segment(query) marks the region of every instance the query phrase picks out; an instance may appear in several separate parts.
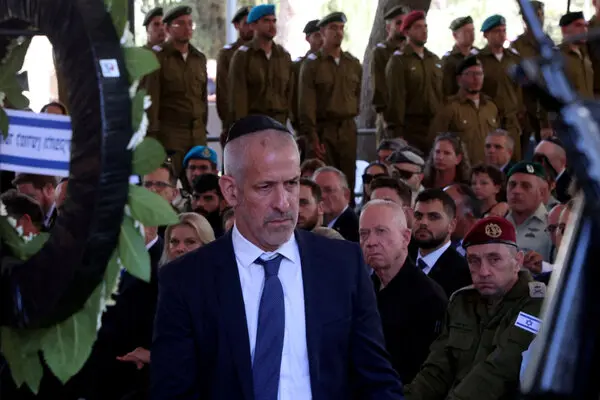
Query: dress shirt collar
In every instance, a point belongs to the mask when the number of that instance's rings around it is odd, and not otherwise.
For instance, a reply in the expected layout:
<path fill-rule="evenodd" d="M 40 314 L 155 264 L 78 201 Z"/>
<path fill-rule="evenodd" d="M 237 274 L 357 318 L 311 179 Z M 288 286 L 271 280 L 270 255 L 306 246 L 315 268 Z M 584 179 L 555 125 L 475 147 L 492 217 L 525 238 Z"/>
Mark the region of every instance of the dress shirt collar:
<path fill-rule="evenodd" d="M 560 173 L 559 172 L 555 179 L 555 181 L 558 181 L 562 175 L 563 175 L 566 170 L 566 168 L 563 168 Z"/>
<path fill-rule="evenodd" d="M 344 214 L 349 207 L 347 204 L 346 206 L 341 213 L 330 221 L 327 225 L 328 228 L 332 228 L 333 226 L 342 214 Z"/>
<path fill-rule="evenodd" d="M 531 219 L 536 219 L 542 222 L 546 222 L 547 220 L 548 211 L 545 205 L 544 205 L 542 201 L 533 214 L 528 217 L 521 225 L 525 225 L 529 223 Z M 517 229 L 518 227 L 515 221 L 511 211 L 508 212 L 506 219 L 509 220 Z"/>
<path fill-rule="evenodd" d="M 293 263 L 298 263 L 298 255 L 296 238 L 294 234 L 292 234 L 289 240 L 283 244 L 274 252 L 265 252 L 245 238 L 239 231 L 236 224 L 232 230 L 232 239 L 234 252 L 239 264 L 244 268 L 250 267 L 261 255 L 266 254 L 268 259 L 270 256 L 276 254 L 280 254 Z"/>
<path fill-rule="evenodd" d="M 146 246 L 147 251 L 148 250 L 152 248 L 157 242 L 159 237 L 157 234 Z"/>
<path fill-rule="evenodd" d="M 435 264 L 436 264 L 438 260 L 442 255 L 451 245 L 451 241 L 449 239 L 446 243 L 436 250 L 432 252 L 425 256 L 422 256 L 420 248 L 418 255 L 417 260 L 422 259 L 427 265 L 430 270 Z"/>

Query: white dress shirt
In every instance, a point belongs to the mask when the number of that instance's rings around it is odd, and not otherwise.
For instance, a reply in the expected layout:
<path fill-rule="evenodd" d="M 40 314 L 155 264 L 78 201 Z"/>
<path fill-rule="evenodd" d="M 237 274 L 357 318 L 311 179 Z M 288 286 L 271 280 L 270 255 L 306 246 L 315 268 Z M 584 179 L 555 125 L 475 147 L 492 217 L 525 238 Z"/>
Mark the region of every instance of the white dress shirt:
<path fill-rule="evenodd" d="M 327 226 L 329 228 L 333 228 L 333 226 L 340 216 L 347 210 L 349 206 L 347 205 L 340 214 L 330 221 Z"/>
<path fill-rule="evenodd" d="M 448 241 L 447 243 L 441 246 L 441 247 L 425 256 L 422 256 L 420 248 L 417 257 L 417 264 L 419 259 L 422 259 L 428 266 L 422 270 L 427 276 L 431 270 L 438 260 L 442 255 L 451 245 L 451 241 Z"/>
<path fill-rule="evenodd" d="M 283 400 L 312 399 L 306 334 L 305 307 L 301 261 L 298 246 L 294 235 L 275 252 L 271 253 L 265 252 L 246 239 L 234 225 L 232 232 L 233 246 L 237 264 L 244 303 L 249 339 L 251 361 L 254 357 L 260 301 L 264 285 L 264 267 L 254 262 L 257 258 L 271 259 L 277 253 L 283 256 L 278 274 L 279 279 L 282 285 L 284 297 L 285 322 L 284 337 L 280 376 L 278 399 Z"/>

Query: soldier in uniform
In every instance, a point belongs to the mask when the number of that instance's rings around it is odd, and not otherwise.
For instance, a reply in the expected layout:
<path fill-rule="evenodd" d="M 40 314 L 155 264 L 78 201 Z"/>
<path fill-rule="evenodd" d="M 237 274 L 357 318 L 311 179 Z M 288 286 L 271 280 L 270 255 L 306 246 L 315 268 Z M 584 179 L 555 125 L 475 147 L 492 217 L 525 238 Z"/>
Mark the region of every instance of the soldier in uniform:
<path fill-rule="evenodd" d="M 188 6 L 178 6 L 168 11 L 163 18 L 169 39 L 156 54 L 161 68 L 147 76 L 145 85 L 153 103 L 148 111 L 149 126 L 147 135 L 157 138 L 167 150 L 173 153 L 172 162 L 177 177 L 182 170 L 182 159 L 189 149 L 196 145 L 206 145 L 207 101 L 207 63 L 205 55 L 189 43 L 195 27 L 191 17 L 192 9 Z"/>
<path fill-rule="evenodd" d="M 459 88 L 457 83 L 456 74 L 457 68 L 460 62 L 466 57 L 478 54 L 478 49 L 473 46 L 475 38 L 475 30 L 472 17 L 467 16 L 458 18 L 452 21 L 449 27 L 455 40 L 455 44 L 452 50 L 446 53 L 442 58 L 443 86 L 443 92 L 444 98 L 454 95 L 458 92 Z"/>
<path fill-rule="evenodd" d="M 228 85 L 228 76 L 230 63 L 234 53 L 240 46 L 252 39 L 253 33 L 247 21 L 247 17 L 251 8 L 247 6 L 239 9 L 235 14 L 231 22 L 238 32 L 238 38 L 235 42 L 225 45 L 219 52 L 217 56 L 216 89 L 216 106 L 218 115 L 222 123 L 222 128 L 221 141 L 223 146 L 226 138 L 229 127 L 227 120 L 229 110 L 228 101 L 228 96 L 229 92 Z"/>
<path fill-rule="evenodd" d="M 521 128 L 519 123 L 518 114 L 524 111 L 521 87 L 508 76 L 507 70 L 513 65 L 519 63 L 521 59 L 516 49 L 507 49 L 503 47 L 506 40 L 506 19 L 500 15 L 494 15 L 487 18 L 482 25 L 481 29 L 488 44 L 480 51 L 478 57 L 482 63 L 485 76 L 482 92 L 492 98 L 499 111 L 499 124 L 501 128 L 510 132 L 516 143 L 520 143 Z M 517 160 L 521 159 L 520 146 L 515 146 L 513 157 Z"/>
<path fill-rule="evenodd" d="M 384 113 L 387 136 L 395 138 L 400 137 L 426 154 L 431 150 L 432 140 L 428 137 L 430 122 L 443 101 L 442 92 L 442 75 L 440 59 L 433 53 L 424 47 L 427 40 L 427 27 L 424 11 L 412 11 L 403 18 L 402 30 L 408 40 L 403 50 L 394 52 L 386 67 L 386 80 L 388 91 L 388 104 Z"/>
<path fill-rule="evenodd" d="M 252 114 L 260 114 L 268 116 L 285 125 L 289 116 L 292 84 L 291 67 L 291 58 L 289 54 L 281 45 L 274 43 L 273 39 L 277 34 L 275 11 L 275 5 L 262 4 L 252 8 L 247 18 L 247 23 L 251 25 L 254 36 L 250 42 L 239 47 L 234 54 L 230 65 L 228 82 L 229 96 L 229 116 L 228 123 L 232 124 L 242 118 Z"/>
<path fill-rule="evenodd" d="M 293 127 L 297 133 L 299 129 L 298 116 L 298 89 L 300 74 L 300 67 L 307 55 L 316 53 L 323 45 L 323 39 L 318 26 L 319 20 L 311 20 L 305 25 L 303 32 L 305 35 L 306 40 L 309 44 L 310 48 L 305 56 L 301 56 L 294 60 L 292 66 L 293 85 L 291 97 L 291 101 L 292 105 L 291 110 L 291 116 L 290 120 Z"/>
<path fill-rule="evenodd" d="M 472 164 L 483 162 L 485 157 L 484 151 L 487 134 L 498 128 L 498 109 L 489 97 L 481 93 L 484 80 L 483 70 L 480 61 L 474 56 L 469 56 L 459 63 L 455 72 L 455 77 L 460 88 L 456 95 L 449 97 L 445 105 L 438 111 L 431 125 L 431 136 L 434 137 L 443 132 L 452 132 L 457 133 L 465 144 Z"/>
<path fill-rule="evenodd" d="M 145 16 L 143 23 L 147 33 L 147 42 L 143 47 L 149 50 L 155 49 L 156 50 L 161 50 L 160 46 L 165 42 L 166 34 L 164 24 L 162 20 L 163 16 L 163 7 L 157 7 L 150 10 Z"/>
<path fill-rule="evenodd" d="M 373 50 L 372 60 L 370 66 L 370 73 L 371 85 L 373 92 L 372 103 L 377 115 L 377 136 L 376 140 L 378 145 L 385 136 L 383 113 L 387 106 L 387 88 L 385 72 L 388 61 L 394 52 L 403 48 L 406 41 L 406 38 L 401 30 L 403 17 L 409 12 L 406 6 L 399 5 L 390 9 L 384 16 L 386 27 L 387 37 L 386 41 L 378 43 Z"/>
<path fill-rule="evenodd" d="M 579 95 L 588 98 L 594 98 L 594 73 L 591 62 L 588 56 L 584 39 L 573 43 L 564 43 L 559 46 L 560 50 L 565 62 L 565 73 L 570 83 Z M 564 40 L 568 39 L 569 37 L 587 32 L 587 25 L 582 12 L 569 12 L 561 17 L 559 23 Z"/>
<path fill-rule="evenodd" d="M 523 264 L 524 255 L 517 247 L 515 230 L 511 223 L 500 217 L 488 217 L 477 222 L 464 238 L 462 245 L 465 250 L 473 284 L 457 291 L 451 296 L 441 334 L 430 348 L 430 353 L 421 370 L 411 383 L 404 388 L 407 400 L 468 399 L 487 400 L 512 399 L 518 397 L 521 356 L 539 330 L 540 321 L 538 317 L 545 296 L 546 286 L 540 282 L 534 282 L 528 271 L 520 271 Z"/>
<path fill-rule="evenodd" d="M 362 76 L 362 68 L 359 60 L 341 48 L 346 20 L 345 13 L 334 12 L 320 20 L 318 24 L 324 41 L 321 49 L 313 54 L 309 54 L 301 66 L 299 92 L 299 133 L 306 138 L 308 158 L 316 157 L 341 170 L 348 177 L 349 186 L 353 192 L 356 172 L 357 130 L 354 118 L 358 116 Z"/>
<path fill-rule="evenodd" d="M 594 91 L 595 95 L 600 95 L 600 41 L 596 40 L 590 40 L 587 44 L 588 50 L 588 54 L 591 61 L 594 74 Z M 595 11 L 594 16 L 589 20 L 588 25 L 588 29 L 596 29 L 600 27 L 600 0 L 592 0 Z"/>

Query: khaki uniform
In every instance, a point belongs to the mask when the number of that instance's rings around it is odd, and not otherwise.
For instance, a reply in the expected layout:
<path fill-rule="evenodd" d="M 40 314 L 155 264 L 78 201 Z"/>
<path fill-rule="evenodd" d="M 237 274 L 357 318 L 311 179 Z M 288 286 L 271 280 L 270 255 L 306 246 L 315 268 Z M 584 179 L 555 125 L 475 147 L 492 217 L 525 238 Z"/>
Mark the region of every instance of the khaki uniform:
<path fill-rule="evenodd" d="M 457 94 L 459 87 L 457 81 L 456 70 L 458 65 L 465 57 L 458 47 L 455 45 L 452 50 L 444 54 L 441 61 L 442 65 L 443 81 L 442 87 L 444 99 L 450 96 Z M 477 48 L 473 47 L 470 51 L 468 55 L 476 55 L 480 52 Z"/>
<path fill-rule="evenodd" d="M 300 131 L 299 130 L 298 111 L 299 113 L 298 107 L 299 85 L 301 65 L 305 59 L 312 52 L 308 51 L 305 56 L 299 57 L 293 61 L 292 66 L 292 81 L 291 98 L 290 121 L 292 125 L 296 132 Z"/>
<path fill-rule="evenodd" d="M 266 115 L 286 125 L 289 116 L 292 85 L 291 66 L 292 62 L 289 53 L 280 45 L 273 43 L 271 54 L 269 59 L 255 39 L 239 47 L 233 56 L 229 70 L 228 88 L 229 92 L 229 122 L 233 123 L 238 120 L 249 115 L 256 114 Z"/>
<path fill-rule="evenodd" d="M 579 53 L 572 49 L 567 45 L 560 45 L 559 47 L 560 51 L 564 58 L 565 64 L 564 68 L 567 79 L 579 95 L 588 98 L 594 98 L 594 72 L 592 68 L 592 63 L 589 58 L 587 52 L 587 48 L 583 46 L 580 48 L 581 52 Z"/>
<path fill-rule="evenodd" d="M 516 242 L 520 249 L 524 251 L 532 250 L 540 254 L 546 262 L 551 260 L 552 243 L 549 235 L 546 231 L 548 210 L 544 204 L 541 204 L 536 211 L 520 225 L 517 226 L 510 210 L 505 218 L 515 226 L 517 239 Z"/>
<path fill-rule="evenodd" d="M 519 376 L 522 354 L 529 346 L 534 337 L 533 333 L 517 325 L 529 316 L 538 317 L 545 294 L 545 287 L 543 283 L 533 281 L 528 271 L 521 271 L 517 282 L 496 306 L 491 307 L 472 285 L 454 293 L 450 301 L 440 337 L 430 346 L 430 353 L 421 370 L 412 382 L 405 387 L 406 400 L 500 400 L 517 398 L 519 385 Z"/>
<path fill-rule="evenodd" d="M 487 45 L 480 52 L 478 56 L 482 64 L 485 76 L 483 85 L 482 92 L 492 98 L 499 111 L 499 126 L 509 132 L 515 141 L 515 144 L 520 144 L 521 129 L 518 117 L 519 113 L 524 112 L 523 100 L 521 87 L 511 79 L 507 71 L 513 65 L 520 62 L 521 58 L 516 49 L 503 49 L 503 55 L 500 62 Z M 521 160 L 521 155 L 520 146 L 515 145 L 513 157 L 516 160 Z"/>
<path fill-rule="evenodd" d="M 224 46 L 219 52 L 217 56 L 216 87 L 216 106 L 218 115 L 222 123 L 223 131 L 228 131 L 230 125 L 227 120 L 229 111 L 228 98 L 229 93 L 228 84 L 228 78 L 230 64 L 236 50 L 243 44 L 243 40 L 240 38 L 235 42 Z"/>
<path fill-rule="evenodd" d="M 594 92 L 597 96 L 600 95 L 600 43 L 596 40 L 591 40 L 587 42 L 588 49 L 588 53 L 592 66 L 594 74 Z M 600 20 L 595 16 L 593 16 L 588 23 L 588 29 L 591 30 L 600 27 Z"/>
<path fill-rule="evenodd" d="M 181 53 L 168 42 L 162 46 L 162 50 L 155 52 L 161 68 L 145 77 L 145 86 L 151 98 L 152 104 L 148 111 L 149 125 L 148 134 L 161 142 L 167 151 L 173 151 L 173 166 L 177 175 L 180 173 L 184 156 L 191 147 L 198 145 L 206 145 L 206 128 L 208 112 L 207 95 L 207 63 L 205 55 L 191 45 L 185 61 Z"/>
<path fill-rule="evenodd" d="M 300 74 L 299 97 L 299 133 L 307 138 L 308 144 L 307 158 L 313 157 L 312 143 L 316 137 L 325 146 L 326 156 L 325 162 L 336 167 L 346 174 L 352 193 L 354 189 L 357 147 L 357 130 L 354 118 L 358 115 L 360 98 L 362 75 L 362 68 L 359 60 L 347 52 L 343 52 L 338 62 L 331 56 L 324 53 L 321 49 L 318 53 L 308 55 L 302 64 Z"/>
<path fill-rule="evenodd" d="M 429 128 L 432 119 L 442 104 L 442 73 L 440 59 L 426 48 L 422 59 L 411 46 L 407 45 L 404 50 L 394 52 L 386 67 L 386 81 L 388 89 L 388 105 L 384 113 L 384 117 L 388 134 L 394 138 L 401 137 L 427 154 L 430 150 L 434 139 L 428 136 Z"/>
<path fill-rule="evenodd" d="M 488 96 L 481 95 L 478 107 L 462 93 L 460 92 L 456 95 L 449 97 L 446 103 L 437 113 L 431 125 L 430 131 L 432 137 L 441 132 L 453 132 L 458 134 L 466 146 L 470 161 L 473 165 L 484 161 L 485 156 L 484 151 L 486 137 L 488 133 L 498 128 L 498 110 L 496 106 Z"/>

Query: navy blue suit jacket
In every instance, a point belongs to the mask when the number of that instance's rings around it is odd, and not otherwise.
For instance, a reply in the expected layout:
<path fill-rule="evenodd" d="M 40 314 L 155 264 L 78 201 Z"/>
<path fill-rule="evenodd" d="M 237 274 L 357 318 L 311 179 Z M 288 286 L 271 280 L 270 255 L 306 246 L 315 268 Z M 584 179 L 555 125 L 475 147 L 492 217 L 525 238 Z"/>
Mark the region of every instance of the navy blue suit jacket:
<path fill-rule="evenodd" d="M 159 294 L 151 361 L 152 399 L 217 399 L 254 400 L 249 342 L 243 297 L 230 232 L 214 242 L 182 257 L 161 269 L 159 277 Z M 389 361 L 389 357 L 385 349 L 381 323 L 371 282 L 358 245 L 347 241 L 327 239 L 305 231 L 296 231 L 301 260 L 305 301 L 306 333 L 313 400 L 372 399 L 382 400 L 403 398 L 401 384 Z"/>

